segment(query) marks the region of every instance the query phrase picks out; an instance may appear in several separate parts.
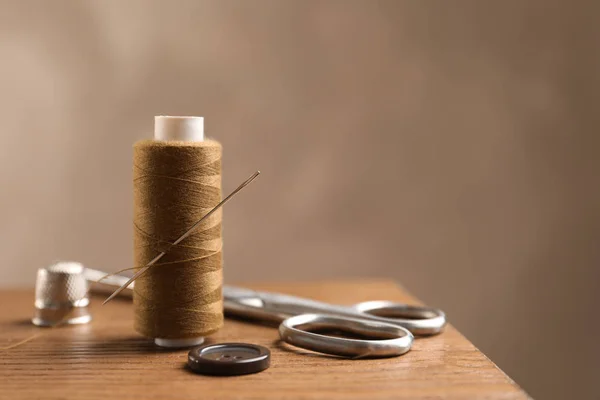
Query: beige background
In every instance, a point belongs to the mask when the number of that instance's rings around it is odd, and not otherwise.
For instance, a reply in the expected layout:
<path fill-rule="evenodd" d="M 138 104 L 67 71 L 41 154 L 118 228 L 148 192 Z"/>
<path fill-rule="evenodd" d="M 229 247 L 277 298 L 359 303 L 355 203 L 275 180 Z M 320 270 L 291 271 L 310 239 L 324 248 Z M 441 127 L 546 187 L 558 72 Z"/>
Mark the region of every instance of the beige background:
<path fill-rule="evenodd" d="M 600 200 L 599 171 L 600 7 L 594 2 L 508 1 L 67 1 L 0 1 L 0 286 L 32 286 L 36 269 L 58 259 L 75 259 L 97 268 L 115 270 L 129 266 L 132 258 L 131 143 L 152 135 L 154 114 L 205 115 L 208 133 L 225 144 L 224 183 L 227 192 L 258 167 L 264 172 L 261 179 L 227 206 L 225 215 L 226 279 L 230 281 L 315 279 L 369 276 L 394 278 L 430 304 L 445 308 L 454 324 L 536 398 L 593 398 L 599 393 L 592 381 L 600 373 L 598 335 Z"/>

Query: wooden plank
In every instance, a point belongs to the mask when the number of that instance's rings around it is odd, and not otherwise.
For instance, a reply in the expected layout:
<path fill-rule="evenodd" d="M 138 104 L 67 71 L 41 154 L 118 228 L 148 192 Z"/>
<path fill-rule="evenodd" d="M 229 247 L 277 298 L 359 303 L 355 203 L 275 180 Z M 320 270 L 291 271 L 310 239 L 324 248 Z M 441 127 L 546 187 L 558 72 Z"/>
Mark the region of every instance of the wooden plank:
<path fill-rule="evenodd" d="M 132 329 L 132 304 L 126 300 L 117 300 L 105 306 L 100 305 L 101 298 L 94 298 L 91 308 L 94 320 L 88 325 L 50 329 L 36 328 L 29 323 L 33 312 L 33 290 L 8 290 L 0 292 L 0 347 L 8 346 L 41 331 L 41 336 L 16 348 L 0 351 L 0 399 L 96 399 L 119 398 L 167 399 L 244 398 L 279 399 L 283 397 L 346 398 L 404 398 L 408 399 L 445 398 L 527 399 L 527 395 L 483 354 L 451 326 L 441 335 L 417 339 L 411 351 L 402 357 L 367 360 L 349 360 L 320 355 L 279 343 L 277 329 L 227 318 L 224 329 L 211 337 L 208 342 L 244 342 L 260 344 L 272 350 L 272 363 L 269 369 L 258 374 L 234 377 L 211 377 L 194 374 L 185 368 L 187 350 L 167 350 L 155 347 L 151 341 L 140 336 Z M 378 299 L 387 299 L 411 303 L 419 303 L 392 281 L 359 281 L 252 285 L 248 287 L 287 293 L 342 304 Z"/>

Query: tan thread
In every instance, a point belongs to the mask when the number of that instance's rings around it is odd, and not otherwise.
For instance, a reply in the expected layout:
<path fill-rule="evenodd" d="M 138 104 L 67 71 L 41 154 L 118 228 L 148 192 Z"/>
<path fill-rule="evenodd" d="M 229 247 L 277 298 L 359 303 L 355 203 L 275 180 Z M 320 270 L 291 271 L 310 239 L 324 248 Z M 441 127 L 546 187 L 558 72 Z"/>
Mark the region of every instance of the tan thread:
<path fill-rule="evenodd" d="M 134 291 L 135 329 L 144 336 L 156 338 L 189 338 L 205 336 L 215 332 L 223 326 L 221 209 L 201 223 L 195 232 L 178 245 L 171 248 L 171 243 L 221 201 L 221 146 L 217 141 L 186 142 L 144 140 L 134 144 L 134 251 L 136 268 L 140 269 L 161 252 L 170 248 L 169 252 L 156 264 L 136 280 Z"/>

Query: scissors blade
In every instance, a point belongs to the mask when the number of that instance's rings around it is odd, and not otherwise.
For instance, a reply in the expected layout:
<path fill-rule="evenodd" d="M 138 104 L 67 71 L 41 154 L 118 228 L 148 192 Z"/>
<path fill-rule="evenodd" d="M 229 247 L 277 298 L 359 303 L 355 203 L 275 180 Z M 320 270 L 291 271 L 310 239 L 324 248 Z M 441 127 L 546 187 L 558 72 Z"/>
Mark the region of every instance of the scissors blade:
<path fill-rule="evenodd" d="M 223 289 L 224 303 L 224 309 L 227 314 L 254 319 L 266 321 L 274 321 L 281 322 L 289 317 L 307 313 L 316 313 L 332 315 L 339 315 L 352 316 L 358 318 L 362 315 L 348 307 L 338 306 L 312 300 L 284 294 L 252 290 L 233 286 L 225 285 Z"/>

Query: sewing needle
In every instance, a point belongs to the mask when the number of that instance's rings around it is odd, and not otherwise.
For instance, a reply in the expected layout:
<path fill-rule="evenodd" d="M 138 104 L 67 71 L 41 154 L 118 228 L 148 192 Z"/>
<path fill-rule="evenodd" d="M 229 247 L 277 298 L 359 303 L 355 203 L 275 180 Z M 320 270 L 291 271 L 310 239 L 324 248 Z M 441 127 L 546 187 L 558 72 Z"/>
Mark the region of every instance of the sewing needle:
<path fill-rule="evenodd" d="M 172 247 L 177 245 L 190 235 L 200 224 L 203 221 L 224 205 L 229 200 L 236 194 L 258 177 L 261 171 L 257 171 L 245 181 L 226 197 L 193 225 L 182 235 L 165 250 L 159 254 L 141 269 L 134 274 L 130 279 L 111 294 L 103 303 L 103 305 L 107 303 L 129 286 L 132 282 L 144 273 L 153 265 L 156 263 L 165 255 L 170 251 Z"/>

